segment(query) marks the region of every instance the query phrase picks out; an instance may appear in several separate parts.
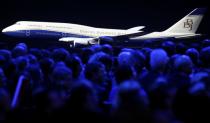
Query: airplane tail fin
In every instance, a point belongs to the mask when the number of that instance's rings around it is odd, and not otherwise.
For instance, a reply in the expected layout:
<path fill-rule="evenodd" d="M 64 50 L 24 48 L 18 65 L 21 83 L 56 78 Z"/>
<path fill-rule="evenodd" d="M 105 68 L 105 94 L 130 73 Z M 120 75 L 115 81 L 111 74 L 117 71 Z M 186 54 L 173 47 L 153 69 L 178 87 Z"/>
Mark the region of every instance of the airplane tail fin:
<path fill-rule="evenodd" d="M 197 8 L 195 9 L 179 21 L 172 26 L 163 32 L 178 33 L 195 33 L 197 30 L 199 26 L 204 14 L 206 10 L 206 8 Z"/>

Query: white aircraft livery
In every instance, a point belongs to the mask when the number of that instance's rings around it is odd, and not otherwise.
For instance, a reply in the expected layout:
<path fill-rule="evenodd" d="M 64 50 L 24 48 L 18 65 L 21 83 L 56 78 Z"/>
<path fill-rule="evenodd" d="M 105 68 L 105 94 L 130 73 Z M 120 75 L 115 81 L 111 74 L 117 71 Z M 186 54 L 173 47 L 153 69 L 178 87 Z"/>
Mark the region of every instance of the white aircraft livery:
<path fill-rule="evenodd" d="M 98 28 L 87 26 L 75 24 L 65 23 L 42 22 L 27 21 L 20 21 L 2 30 L 3 33 L 10 36 L 21 37 L 35 37 L 56 38 L 60 40 L 58 41 L 70 42 L 82 44 L 88 45 L 86 44 L 94 44 L 98 43 L 98 40 L 93 40 L 105 36 L 109 37 L 116 36 L 130 36 L 134 34 L 141 33 L 144 26 L 140 26 L 131 28 L 126 30 L 120 29 L 114 29 Z"/>
<path fill-rule="evenodd" d="M 132 38 L 129 39 L 132 40 L 140 40 L 155 39 L 159 39 L 174 38 L 178 38 L 176 39 L 183 38 L 188 38 L 192 37 L 201 36 L 201 34 L 196 34 L 196 32 L 202 19 L 204 14 L 206 10 L 206 8 L 197 8 L 195 9 L 172 26 L 166 30 L 161 32 L 154 32 L 146 34 Z"/>
<path fill-rule="evenodd" d="M 166 30 L 161 32 L 153 32 L 145 34 L 140 30 L 144 28 L 144 26 L 140 26 L 132 28 L 126 30 L 120 29 L 115 29 L 97 28 L 83 25 L 67 23 L 60 23 L 46 22 L 24 21 L 20 21 L 2 30 L 3 33 L 7 35 L 19 37 L 37 37 L 56 38 L 60 41 L 68 42 L 73 43 L 74 47 L 76 43 L 85 45 L 92 44 L 99 44 L 100 39 L 103 38 L 112 39 L 116 37 L 125 36 L 129 38 L 129 40 L 141 40 L 154 39 L 177 38 L 188 38 L 198 36 L 202 35 L 201 34 L 197 34 L 195 33 L 203 17 L 204 13 L 206 10 L 206 8 L 196 8 L 182 19 Z"/>

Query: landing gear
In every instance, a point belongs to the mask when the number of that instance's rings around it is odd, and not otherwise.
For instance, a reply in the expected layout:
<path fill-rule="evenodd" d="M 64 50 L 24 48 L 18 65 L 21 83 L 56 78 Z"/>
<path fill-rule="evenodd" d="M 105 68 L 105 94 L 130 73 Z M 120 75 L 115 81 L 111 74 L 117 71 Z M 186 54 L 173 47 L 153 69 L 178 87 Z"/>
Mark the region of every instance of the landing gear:
<path fill-rule="evenodd" d="M 75 43 L 76 42 L 73 41 L 69 42 L 69 44 L 70 48 L 74 48 L 75 47 Z"/>

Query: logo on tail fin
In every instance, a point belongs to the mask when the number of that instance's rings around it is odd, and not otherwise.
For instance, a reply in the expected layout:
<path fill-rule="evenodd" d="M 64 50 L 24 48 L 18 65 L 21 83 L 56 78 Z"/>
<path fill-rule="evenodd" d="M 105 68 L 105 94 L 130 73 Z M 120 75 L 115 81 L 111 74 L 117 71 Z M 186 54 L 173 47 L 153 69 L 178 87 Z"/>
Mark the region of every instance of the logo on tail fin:
<path fill-rule="evenodd" d="M 193 26 L 193 19 L 186 19 L 186 22 L 184 22 L 184 28 L 189 28 L 189 31 L 191 31 Z"/>

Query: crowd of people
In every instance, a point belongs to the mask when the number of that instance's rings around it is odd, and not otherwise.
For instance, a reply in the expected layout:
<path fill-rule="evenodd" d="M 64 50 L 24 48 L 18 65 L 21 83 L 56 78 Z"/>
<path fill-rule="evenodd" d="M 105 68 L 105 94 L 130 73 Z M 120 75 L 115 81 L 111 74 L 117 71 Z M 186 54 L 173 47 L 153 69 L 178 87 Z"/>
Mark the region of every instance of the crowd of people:
<path fill-rule="evenodd" d="M 54 121 L 58 120 L 61 122 L 79 122 L 85 120 L 85 122 L 115 122 L 164 123 L 191 123 L 210 122 L 209 118 L 210 110 L 210 49 L 209 40 L 206 40 L 207 43 L 194 46 L 189 46 L 182 43 L 176 44 L 171 41 L 166 41 L 156 48 L 143 47 L 138 49 L 124 48 L 116 49 L 107 44 L 103 45 L 95 45 L 73 51 L 63 48 L 45 49 L 31 48 L 24 43 L 19 43 L 12 49 L 0 49 L 0 122 L 7 122 L 11 121 L 22 122 L 31 122 Z"/>

